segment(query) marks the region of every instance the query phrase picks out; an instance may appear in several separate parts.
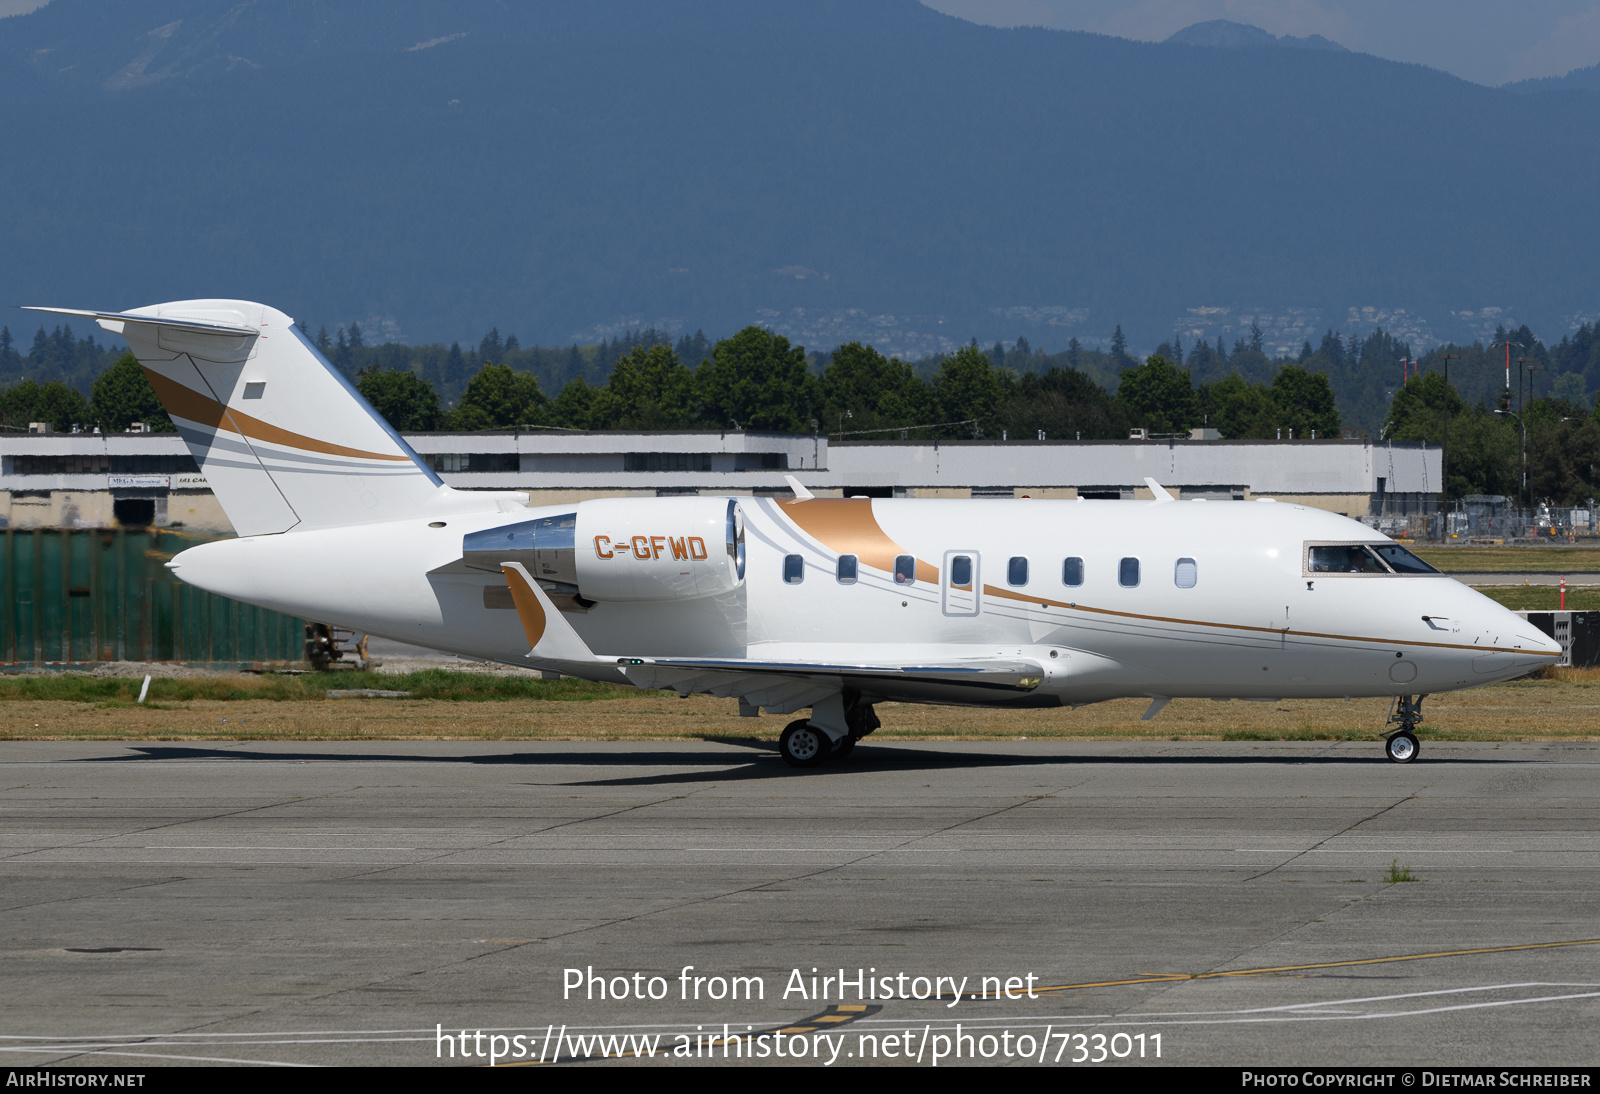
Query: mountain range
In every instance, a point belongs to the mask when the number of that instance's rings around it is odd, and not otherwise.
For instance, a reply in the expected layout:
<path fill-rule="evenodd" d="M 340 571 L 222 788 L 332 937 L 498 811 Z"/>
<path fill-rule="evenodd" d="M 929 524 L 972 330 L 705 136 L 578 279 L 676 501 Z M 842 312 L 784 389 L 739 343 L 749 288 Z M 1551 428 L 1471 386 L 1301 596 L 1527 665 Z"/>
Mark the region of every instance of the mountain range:
<path fill-rule="evenodd" d="M 0 301 L 114 308 L 198 295 L 260 298 L 317 326 L 359 321 L 370 337 L 474 341 L 492 326 L 542 344 L 592 340 L 638 326 L 723 334 L 757 321 L 819 349 L 860 337 L 906 355 L 1024 334 L 1038 347 L 1107 343 L 1119 324 L 1136 351 L 1173 336 L 1233 339 L 1259 325 L 1270 349 L 1382 324 L 1421 344 L 1527 322 L 1549 340 L 1600 312 L 1594 257 L 1600 232 L 1600 95 L 1526 94 L 1477 86 L 1433 70 L 1330 48 L 1227 49 L 965 23 L 908 0 L 453 0 L 56 0 L 0 27 Z M 14 331 L 36 321 L 7 312 Z"/>

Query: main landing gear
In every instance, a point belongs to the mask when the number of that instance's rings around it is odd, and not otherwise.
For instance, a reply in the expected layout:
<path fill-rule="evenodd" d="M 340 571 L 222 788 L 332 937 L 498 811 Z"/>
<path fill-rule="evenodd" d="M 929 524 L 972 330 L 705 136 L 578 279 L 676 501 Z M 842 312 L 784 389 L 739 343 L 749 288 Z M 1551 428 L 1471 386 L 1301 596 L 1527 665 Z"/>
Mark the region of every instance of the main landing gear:
<path fill-rule="evenodd" d="M 1386 756 L 1394 763 L 1409 763 L 1415 760 L 1420 752 L 1420 745 L 1414 729 L 1423 719 L 1422 704 L 1426 696 L 1400 696 L 1395 700 L 1385 725 L 1398 727 L 1384 734 Z"/>
<path fill-rule="evenodd" d="M 808 719 L 796 720 L 784 728 L 779 740 L 779 752 L 785 762 L 794 767 L 812 767 L 831 762 L 841 762 L 850 756 L 859 740 L 872 732 L 882 724 L 869 704 L 857 702 L 845 707 L 845 722 L 849 729 L 848 733 L 835 741 Z"/>

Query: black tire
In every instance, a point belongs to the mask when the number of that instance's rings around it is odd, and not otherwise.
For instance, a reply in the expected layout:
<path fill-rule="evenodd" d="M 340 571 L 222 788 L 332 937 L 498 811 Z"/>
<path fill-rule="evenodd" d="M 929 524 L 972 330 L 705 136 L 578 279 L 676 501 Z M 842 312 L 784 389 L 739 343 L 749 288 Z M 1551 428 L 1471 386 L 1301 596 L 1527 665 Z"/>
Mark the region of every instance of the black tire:
<path fill-rule="evenodd" d="M 802 719 L 791 723 L 783 730 L 779 742 L 779 752 L 785 762 L 794 767 L 806 768 L 818 766 L 830 757 L 832 747 L 826 734 L 811 726 L 807 720 Z"/>
<path fill-rule="evenodd" d="M 1403 764 L 1413 762 L 1420 753 L 1420 745 L 1417 738 L 1409 732 L 1401 732 L 1387 739 L 1385 746 L 1386 755 L 1390 761 Z"/>
<path fill-rule="evenodd" d="M 847 759 L 855 749 L 857 738 L 847 735 L 834 744 L 833 749 L 829 757 L 830 762 L 841 762 Z"/>

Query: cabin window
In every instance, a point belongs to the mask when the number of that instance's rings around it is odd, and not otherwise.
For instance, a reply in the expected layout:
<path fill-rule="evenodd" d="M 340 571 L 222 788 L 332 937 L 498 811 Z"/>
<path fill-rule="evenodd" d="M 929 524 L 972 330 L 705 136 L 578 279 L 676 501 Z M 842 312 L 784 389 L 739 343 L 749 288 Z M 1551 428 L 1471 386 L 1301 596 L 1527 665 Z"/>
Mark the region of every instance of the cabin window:
<path fill-rule="evenodd" d="M 1120 560 L 1119 567 L 1119 582 L 1121 586 L 1128 588 L 1137 587 L 1140 582 L 1140 561 L 1136 558 L 1128 557 Z"/>
<path fill-rule="evenodd" d="M 894 561 L 894 580 L 897 585 L 910 585 L 914 583 L 915 579 L 916 564 L 915 557 L 911 555 L 897 555 Z"/>
<path fill-rule="evenodd" d="M 1070 557 L 1065 559 L 1063 564 L 1062 581 L 1063 585 L 1072 587 L 1081 586 L 1083 582 L 1083 560 L 1079 557 Z"/>
<path fill-rule="evenodd" d="M 1010 557 L 1008 562 L 1007 573 L 1008 584 L 1014 587 L 1025 586 L 1028 582 L 1028 558 L 1020 556 Z"/>
<path fill-rule="evenodd" d="M 802 556 L 798 554 L 785 555 L 783 569 L 783 580 L 789 584 L 801 584 L 804 578 L 804 564 Z"/>
<path fill-rule="evenodd" d="M 949 579 L 949 583 L 952 588 L 968 589 L 972 584 L 972 557 L 963 555 L 958 555 L 951 559 Z"/>
<path fill-rule="evenodd" d="M 857 582 L 858 560 L 857 555 L 841 555 L 838 559 L 836 570 L 837 581 L 842 584 L 851 584 Z"/>
<path fill-rule="evenodd" d="M 1181 558 L 1176 562 L 1175 575 L 1175 583 L 1177 587 L 1186 589 L 1195 587 L 1197 583 L 1197 564 L 1193 558 Z"/>

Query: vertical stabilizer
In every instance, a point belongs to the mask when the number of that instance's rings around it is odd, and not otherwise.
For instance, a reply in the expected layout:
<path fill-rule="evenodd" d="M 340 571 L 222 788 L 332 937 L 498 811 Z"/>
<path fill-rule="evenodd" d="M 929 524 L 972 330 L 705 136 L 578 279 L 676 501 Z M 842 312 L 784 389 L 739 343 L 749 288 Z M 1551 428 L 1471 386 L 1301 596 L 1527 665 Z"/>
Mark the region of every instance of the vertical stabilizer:
<path fill-rule="evenodd" d="M 255 302 L 195 299 L 112 313 L 40 309 L 94 317 L 104 328 L 125 338 L 239 535 L 252 535 L 402 519 L 445 508 L 495 508 L 498 499 L 480 495 L 470 501 L 450 490 L 282 312 Z"/>

